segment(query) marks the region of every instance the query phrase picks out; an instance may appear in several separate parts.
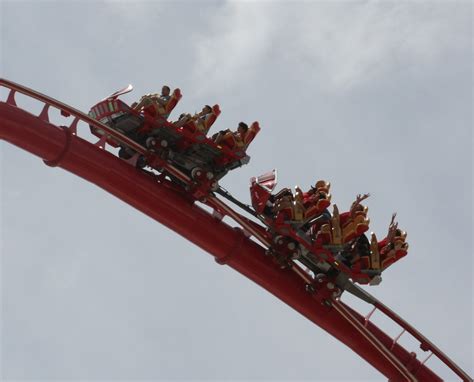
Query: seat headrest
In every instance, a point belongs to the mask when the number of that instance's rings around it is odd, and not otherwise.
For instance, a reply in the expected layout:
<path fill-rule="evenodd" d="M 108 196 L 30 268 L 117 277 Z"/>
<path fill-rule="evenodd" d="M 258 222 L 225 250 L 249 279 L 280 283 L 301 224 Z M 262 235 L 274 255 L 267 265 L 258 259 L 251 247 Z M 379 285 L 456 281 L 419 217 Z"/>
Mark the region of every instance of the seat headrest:
<path fill-rule="evenodd" d="M 221 112 L 220 108 L 218 104 L 215 104 L 212 108 L 213 115 L 214 113 L 217 116 L 219 116 Z"/>

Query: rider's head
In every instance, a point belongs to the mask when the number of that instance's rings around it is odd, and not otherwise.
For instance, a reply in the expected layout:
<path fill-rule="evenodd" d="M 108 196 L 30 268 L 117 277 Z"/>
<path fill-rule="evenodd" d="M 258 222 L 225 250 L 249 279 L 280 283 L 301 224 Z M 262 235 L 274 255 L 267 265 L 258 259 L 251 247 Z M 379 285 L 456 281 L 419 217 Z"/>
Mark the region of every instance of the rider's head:
<path fill-rule="evenodd" d="M 170 87 L 166 85 L 165 84 L 162 88 L 162 96 L 168 96 L 170 93 Z"/>
<path fill-rule="evenodd" d="M 203 108 L 201 113 L 204 114 L 208 114 L 212 113 L 212 109 L 211 106 L 207 105 L 206 104 Z"/>
<path fill-rule="evenodd" d="M 238 127 L 237 132 L 241 134 L 245 134 L 248 130 L 248 125 L 245 123 L 244 122 L 240 122 L 238 125 Z"/>

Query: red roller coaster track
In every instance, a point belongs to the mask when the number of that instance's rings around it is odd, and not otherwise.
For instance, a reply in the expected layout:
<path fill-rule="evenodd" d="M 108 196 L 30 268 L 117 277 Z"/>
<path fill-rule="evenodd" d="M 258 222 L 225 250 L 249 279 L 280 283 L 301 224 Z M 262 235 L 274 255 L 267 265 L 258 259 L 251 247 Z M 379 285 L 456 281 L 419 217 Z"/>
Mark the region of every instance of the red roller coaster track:
<path fill-rule="evenodd" d="M 212 255 L 218 263 L 230 266 L 274 295 L 346 345 L 392 381 L 442 381 L 439 377 L 424 364 L 433 354 L 465 382 L 473 379 L 420 333 L 382 303 L 359 287 L 349 282 L 344 288 L 372 305 L 372 310 L 365 318 L 336 297 L 327 305 L 318 294 L 311 294 L 306 291 L 304 281 L 297 273 L 282 270 L 265 255 L 267 244 L 254 224 L 236 212 L 216 196 L 211 195 L 206 202 L 214 210 L 214 214 L 209 213 L 197 205 L 189 195 L 164 177 L 157 177 L 138 170 L 106 150 L 105 138 L 93 144 L 78 136 L 77 123 L 92 125 L 105 131 L 122 143 L 131 147 L 137 152 L 145 154 L 146 149 L 122 135 L 75 109 L 49 97 L 7 80 L 0 79 L 0 86 L 9 89 L 8 98 L 0 103 L 0 138 L 41 158 L 48 166 L 58 166 L 91 182 L 178 233 Z M 371 322 L 370 317 L 376 309 L 400 326 L 401 332 L 399 336 L 391 338 Z M 37 116 L 18 107 L 14 98 L 17 92 L 45 103 L 42 112 Z M 423 361 L 418 360 L 415 354 L 402 347 L 397 341 L 404 332 L 413 337 L 420 343 L 420 348 L 428 354 Z M 71 125 L 59 127 L 49 122 L 48 112 L 50 108 L 60 109 L 61 115 L 72 118 Z M 229 215 L 241 226 L 232 227 L 222 221 L 222 215 Z M 184 181 L 186 174 L 173 174 Z M 255 237 L 261 245 L 250 239 L 250 235 Z"/>

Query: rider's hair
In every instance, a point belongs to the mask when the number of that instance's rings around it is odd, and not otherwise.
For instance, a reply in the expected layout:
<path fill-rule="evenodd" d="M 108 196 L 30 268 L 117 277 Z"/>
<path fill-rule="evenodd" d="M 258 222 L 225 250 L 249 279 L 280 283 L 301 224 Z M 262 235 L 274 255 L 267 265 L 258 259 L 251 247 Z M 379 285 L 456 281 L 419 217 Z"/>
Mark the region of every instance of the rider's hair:
<path fill-rule="evenodd" d="M 244 129 L 246 132 L 248 129 L 248 125 L 246 123 L 242 122 L 241 121 L 238 125 L 238 127 L 240 127 Z"/>

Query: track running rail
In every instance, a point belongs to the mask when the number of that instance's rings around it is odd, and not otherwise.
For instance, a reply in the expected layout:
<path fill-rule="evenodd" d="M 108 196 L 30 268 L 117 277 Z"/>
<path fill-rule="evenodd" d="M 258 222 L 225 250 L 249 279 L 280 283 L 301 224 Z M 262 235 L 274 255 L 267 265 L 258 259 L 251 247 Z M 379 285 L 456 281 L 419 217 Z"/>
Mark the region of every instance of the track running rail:
<path fill-rule="evenodd" d="M 375 335 L 367 329 L 364 325 L 360 323 L 354 315 L 347 309 L 345 305 L 338 301 L 334 301 L 332 305 L 354 328 L 367 338 L 367 339 L 374 347 L 378 351 L 394 366 L 407 381 L 411 381 L 416 382 L 417 380 L 415 376 L 410 372 L 406 366 L 401 363 L 399 359 L 377 339 Z"/>
<path fill-rule="evenodd" d="M 430 353 L 421 364 L 425 364 L 433 354 L 464 381 L 472 381 L 469 375 L 435 345 L 412 326 L 398 315 L 382 303 L 377 300 L 375 304 L 375 309 L 379 309 L 384 314 L 403 328 L 403 330 L 394 340 L 393 344 L 396 343 L 405 331 L 412 335 L 417 340 L 420 342 L 420 348 L 424 351 L 430 351 Z"/>
<path fill-rule="evenodd" d="M 369 320 L 378 309 L 388 318 L 400 326 L 402 330 L 396 337 L 392 339 L 391 343 L 383 345 L 385 349 L 392 351 L 397 344 L 402 335 L 406 332 L 413 336 L 420 344 L 420 350 L 431 352 L 427 356 L 420 364 L 423 365 L 434 355 L 446 366 L 463 380 L 469 382 L 473 380 L 464 370 L 453 361 L 435 345 L 410 324 L 376 298 L 355 284 L 350 284 L 350 292 L 373 306 L 372 310 L 366 315 L 362 321 L 353 315 L 351 311 L 347 309 L 347 306 L 338 299 L 332 305 L 345 317 L 350 321 L 353 326 L 362 331 L 364 327 L 369 336 L 373 336 L 372 329 L 380 330 Z M 413 352 L 412 356 L 417 356 Z M 416 375 L 416 371 L 412 374 Z"/>

